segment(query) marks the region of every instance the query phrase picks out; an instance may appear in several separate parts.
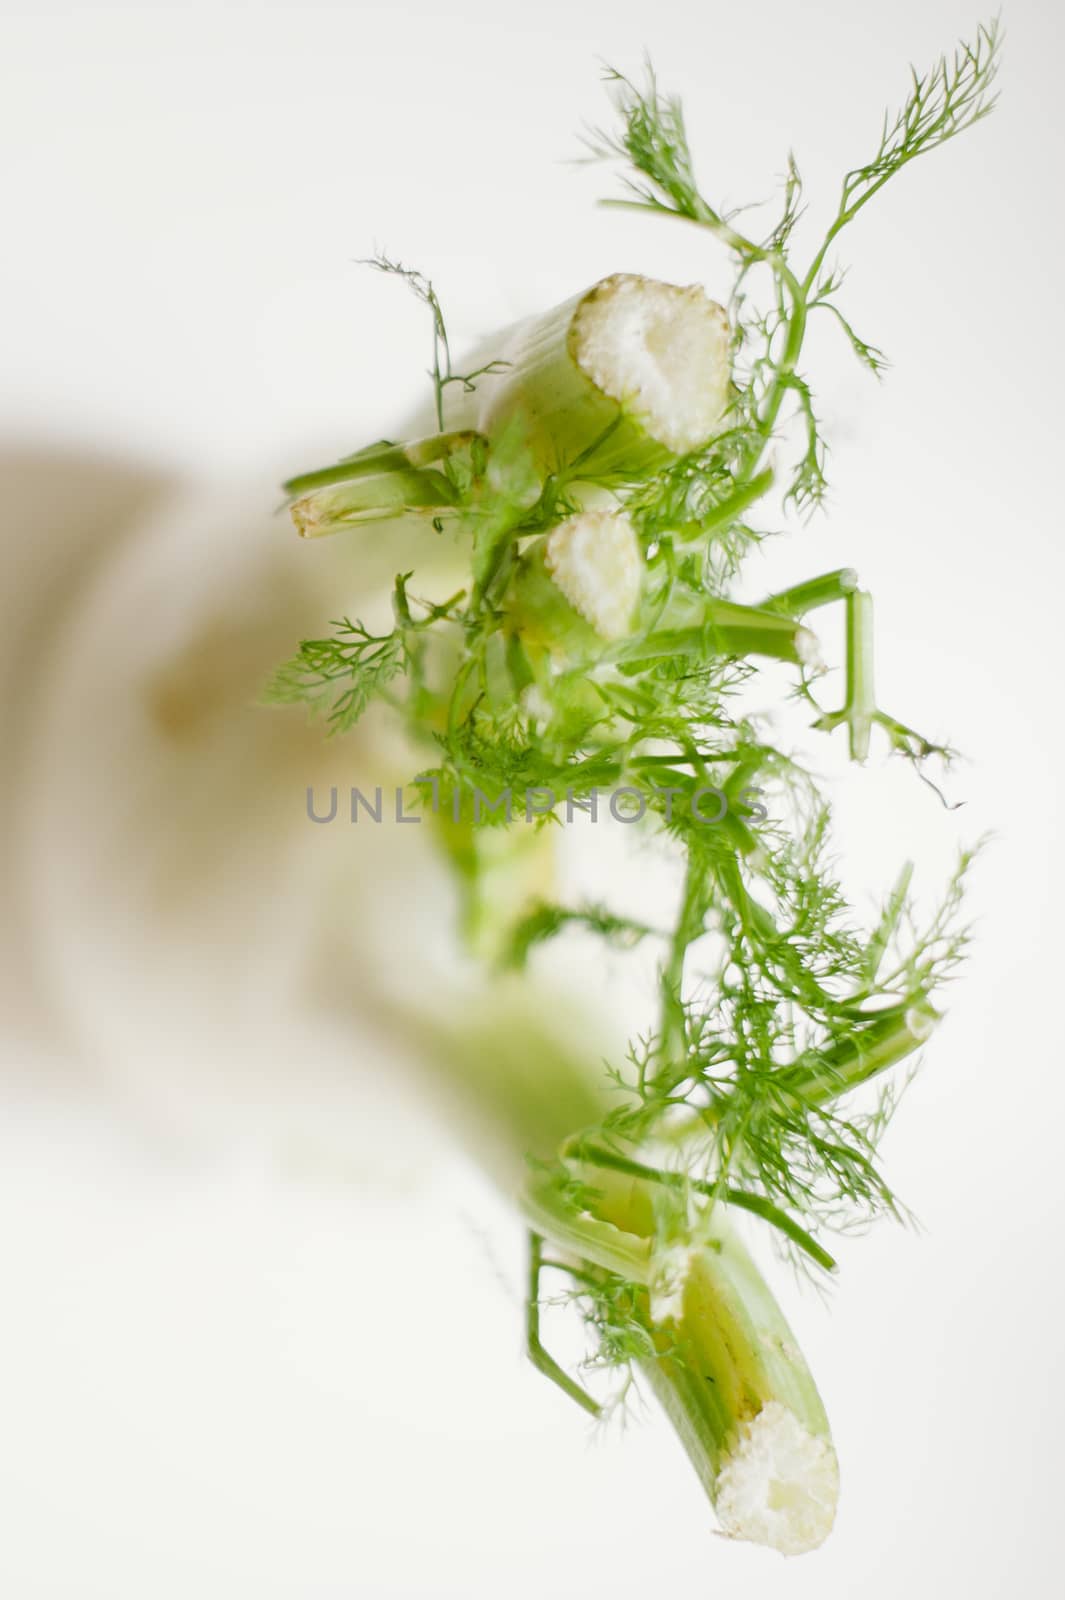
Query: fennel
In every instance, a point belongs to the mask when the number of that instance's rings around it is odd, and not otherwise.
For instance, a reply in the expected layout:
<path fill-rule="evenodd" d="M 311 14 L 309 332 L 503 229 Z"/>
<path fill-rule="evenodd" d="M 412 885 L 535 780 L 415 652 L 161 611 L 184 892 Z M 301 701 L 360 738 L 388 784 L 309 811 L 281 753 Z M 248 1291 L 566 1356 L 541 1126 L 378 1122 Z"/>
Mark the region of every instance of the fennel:
<path fill-rule="evenodd" d="M 821 1543 L 834 1519 L 838 1471 L 818 1391 L 769 1289 L 736 1234 L 733 1216 L 753 1217 L 813 1273 L 834 1268 L 824 1232 L 900 1208 L 876 1157 L 891 1094 L 865 1110 L 850 1096 L 922 1047 L 939 1017 L 938 996 L 966 948 L 957 916 L 968 853 L 929 927 L 914 927 L 905 865 L 873 928 L 859 926 L 829 868 L 829 807 L 810 774 L 742 708 L 741 691 L 761 658 L 786 663 L 821 732 L 845 728 L 853 761 L 865 761 L 875 733 L 916 766 L 950 754 L 882 710 L 874 697 L 872 601 L 848 567 L 742 606 L 728 592 L 761 533 L 749 517 L 773 490 L 803 516 L 825 498 L 825 446 L 802 356 L 810 319 L 830 314 L 864 366 L 879 374 L 885 358 L 854 330 L 839 304 L 842 275 L 828 254 L 868 201 L 907 164 L 980 121 L 990 109 L 1000 41 L 994 22 L 913 83 L 870 159 L 846 173 L 832 219 L 805 265 L 793 259 L 804 184 L 791 157 L 775 221 L 757 237 L 744 232 L 698 188 L 679 102 L 612 73 L 620 130 L 593 143 L 594 154 L 624 163 L 624 205 L 685 219 L 726 249 L 736 268 L 730 306 L 718 307 L 701 291 L 619 274 L 485 346 L 467 375 L 454 372 L 443 313 L 430 280 L 384 257 L 375 265 L 405 277 L 432 312 L 435 437 L 402 446 L 386 441 L 288 483 L 298 530 L 317 535 L 372 521 L 376 541 L 400 524 L 420 530 L 428 565 L 443 531 L 457 532 L 463 571 L 458 591 L 416 599 L 420 568 L 395 578 L 392 631 L 377 636 L 345 618 L 330 638 L 306 641 L 269 688 L 274 701 L 304 701 L 342 732 L 378 697 L 392 706 L 424 763 L 441 841 L 462 882 L 470 938 L 499 966 L 522 970 L 539 945 L 576 927 L 610 942 L 660 942 L 658 1018 L 615 1071 L 611 1109 L 592 1088 L 593 1065 L 566 1062 L 541 1038 L 541 1068 L 500 1114 L 529 1169 L 520 1196 L 530 1227 L 528 1340 L 535 1363 L 590 1412 L 601 1404 L 542 1347 L 539 1311 L 543 1272 L 559 1273 L 597 1340 L 599 1363 L 645 1372 L 729 1532 L 794 1554 Z M 533 789 L 560 803 L 590 806 L 607 788 L 625 787 L 684 864 L 675 925 L 656 931 L 601 905 L 529 898 L 529 874 L 506 870 L 528 850 L 528 828 L 494 802 Z M 846 696 L 837 711 L 817 701 L 818 652 L 809 614 L 836 603 L 846 611 Z M 802 442 L 783 471 L 771 459 L 793 420 Z M 508 1047 L 500 1037 L 489 1051 L 506 1105 Z M 699 796 L 713 792 L 726 802 L 713 827 L 699 811 Z M 484 1050 L 470 1038 L 450 1040 L 452 1052 Z"/>

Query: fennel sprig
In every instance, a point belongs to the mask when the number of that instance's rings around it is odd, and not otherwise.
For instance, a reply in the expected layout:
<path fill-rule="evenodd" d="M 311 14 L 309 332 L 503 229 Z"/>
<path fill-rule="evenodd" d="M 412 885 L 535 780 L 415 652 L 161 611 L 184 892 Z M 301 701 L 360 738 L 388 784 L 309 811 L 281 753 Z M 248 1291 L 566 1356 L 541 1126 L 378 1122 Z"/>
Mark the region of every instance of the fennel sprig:
<path fill-rule="evenodd" d="M 593 135 L 587 144 L 595 157 L 623 162 L 625 197 L 604 202 L 674 216 L 707 229 L 724 243 L 738 262 L 732 298 L 737 351 L 750 350 L 745 383 L 741 383 L 732 495 L 755 475 L 787 400 L 793 398 L 806 429 L 806 446 L 785 492 L 799 510 L 810 510 L 823 500 L 825 448 L 809 382 L 797 371 L 809 315 L 818 309 L 831 312 L 861 363 L 879 376 L 887 362 L 881 351 L 857 335 L 836 300 L 846 274 L 838 267 L 824 270 L 835 240 L 879 190 L 917 157 L 930 153 L 985 118 L 996 104 L 995 85 L 1001 46 L 1001 29 L 997 18 L 979 27 L 974 44 L 960 43 L 950 58 L 943 56 L 924 74 L 911 69 L 911 89 L 898 113 L 885 115 L 878 147 L 871 159 L 845 173 L 835 214 L 805 268 L 790 256 L 793 231 L 804 211 L 804 183 L 794 155 L 789 151 L 780 212 L 762 241 L 752 239 L 736 227 L 736 213 L 724 214 L 698 188 L 680 101 L 663 93 L 650 67 L 644 89 L 613 69 L 608 72 L 622 123 L 619 133 Z M 750 274 L 766 268 L 772 280 L 768 303 L 748 310 Z"/>

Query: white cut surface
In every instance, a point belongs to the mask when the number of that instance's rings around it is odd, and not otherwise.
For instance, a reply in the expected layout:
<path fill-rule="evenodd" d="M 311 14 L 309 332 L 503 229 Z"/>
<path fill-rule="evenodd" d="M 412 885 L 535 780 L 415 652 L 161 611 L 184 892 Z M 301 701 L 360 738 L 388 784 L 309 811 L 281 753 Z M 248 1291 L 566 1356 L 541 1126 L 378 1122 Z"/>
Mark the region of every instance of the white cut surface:
<path fill-rule="evenodd" d="M 545 563 L 551 576 L 566 599 L 604 639 L 621 638 L 628 632 L 641 589 L 642 560 L 636 533 L 625 513 L 592 510 L 565 519 L 550 532 L 545 547 Z"/>
<path fill-rule="evenodd" d="M 683 1313 L 685 1287 L 691 1268 L 693 1252 L 690 1246 L 674 1245 L 656 1252 L 653 1261 L 653 1271 L 649 1291 L 649 1308 L 652 1321 L 657 1325 L 669 1320 L 679 1320 Z"/>
<path fill-rule="evenodd" d="M 633 275 L 619 274 L 604 281 L 580 306 L 575 320 L 573 352 L 580 367 L 602 391 L 625 405 L 653 439 L 679 454 L 705 443 L 718 429 L 728 403 L 730 331 L 726 311 L 697 285 L 682 287 Z"/>
<path fill-rule="evenodd" d="M 824 666 L 824 660 L 821 651 L 819 639 L 813 631 L 801 626 L 795 633 L 795 647 L 799 660 L 808 668 L 812 670 L 821 670 Z"/>
<path fill-rule="evenodd" d="M 789 1408 L 773 1400 L 741 1428 L 739 1440 L 719 1473 L 714 1504 L 724 1534 L 775 1548 L 787 1555 L 801 1554 L 820 1546 L 833 1527 L 839 1488 L 838 1461 L 828 1439 L 810 1433 Z"/>

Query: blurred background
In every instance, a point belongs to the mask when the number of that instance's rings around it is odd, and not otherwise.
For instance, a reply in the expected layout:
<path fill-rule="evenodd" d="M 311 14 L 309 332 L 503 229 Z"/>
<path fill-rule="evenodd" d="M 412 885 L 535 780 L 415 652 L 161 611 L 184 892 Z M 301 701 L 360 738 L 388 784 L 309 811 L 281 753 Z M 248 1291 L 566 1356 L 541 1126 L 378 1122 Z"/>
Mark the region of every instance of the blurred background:
<path fill-rule="evenodd" d="M 997 831 L 973 892 L 979 930 L 970 970 L 886 1146 L 890 1172 L 924 1227 L 845 1242 L 831 1303 L 777 1275 L 831 1413 L 845 1481 L 838 1529 L 823 1551 L 796 1561 L 721 1541 L 676 1440 L 654 1412 L 601 1434 L 523 1361 L 521 1226 L 441 1121 L 383 1016 L 382 999 L 428 1011 L 449 980 L 449 894 L 414 841 L 306 824 L 305 786 L 357 782 L 372 756 L 254 704 L 265 675 L 301 636 L 353 602 L 365 577 L 342 540 L 300 548 L 278 508 L 280 479 L 397 428 L 424 397 L 429 328 L 400 285 L 355 264 L 382 247 L 434 278 L 457 346 L 621 269 L 727 290 L 726 262 L 683 229 L 593 207 L 613 179 L 574 160 L 582 127 L 609 119 L 602 62 L 638 73 L 645 50 L 684 103 L 704 186 L 727 206 L 772 197 L 790 146 L 804 169 L 815 230 L 846 167 L 866 158 L 907 77 L 981 20 L 968 2 L 700 5 L 589 0 L 431 5 L 3 4 L 0 115 L 6 246 L 0 266 L 0 496 L 4 548 L 0 615 L 0 1591 L 23 1597 L 442 1597 L 737 1592 L 802 1596 L 1055 1593 L 1062 1295 L 1058 1168 L 1064 1106 L 1057 1013 L 1061 940 L 1060 492 L 1061 13 L 1046 0 L 1008 0 L 1001 104 L 991 120 L 893 183 L 846 239 L 848 313 L 893 362 L 879 387 L 825 328 L 810 358 L 831 449 L 829 512 L 754 565 L 752 593 L 847 562 L 877 596 L 882 702 L 965 751 L 947 813 L 908 772 L 876 760 L 856 779 L 827 745 L 817 756 L 836 797 L 848 881 L 868 896 L 913 855 L 933 897 L 959 843 Z M 596 982 L 619 1031 L 641 996 L 572 953 L 571 986 Z"/>

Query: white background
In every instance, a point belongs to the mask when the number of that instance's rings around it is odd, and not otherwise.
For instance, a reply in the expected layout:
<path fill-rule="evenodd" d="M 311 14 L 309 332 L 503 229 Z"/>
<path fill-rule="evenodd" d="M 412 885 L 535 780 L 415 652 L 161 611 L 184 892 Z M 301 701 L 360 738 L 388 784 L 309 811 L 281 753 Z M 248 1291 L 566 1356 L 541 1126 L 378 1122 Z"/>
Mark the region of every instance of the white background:
<path fill-rule="evenodd" d="M 284 1104 L 299 1123 L 298 1152 L 245 1078 L 211 1110 L 201 1040 L 183 1052 L 181 1007 L 140 1017 L 141 1061 L 192 1054 L 206 1108 L 169 1137 L 165 1115 L 141 1116 L 70 1054 L 59 1071 L 11 1032 L 0 1091 L 0 1591 L 12 1598 L 530 1596 L 683 1592 L 827 1598 L 1058 1593 L 1063 1386 L 1060 1197 L 1060 610 L 1062 23 L 1050 0 L 1011 0 L 1000 109 L 983 127 L 904 174 L 845 240 L 848 309 L 894 365 L 879 388 L 825 334 L 810 356 L 832 449 L 830 513 L 772 557 L 774 581 L 853 562 L 878 598 L 883 699 L 901 716 L 949 733 L 970 759 L 956 783 L 968 806 L 948 817 L 908 775 L 876 763 L 841 795 L 841 841 L 859 881 L 877 882 L 910 853 L 936 882 L 957 838 L 998 830 L 975 891 L 979 930 L 973 965 L 887 1145 L 890 1169 L 925 1232 L 879 1231 L 847 1245 L 831 1304 L 781 1286 L 828 1402 L 845 1477 L 838 1528 L 823 1551 L 794 1562 L 714 1539 L 710 1514 L 676 1444 L 656 1415 L 602 1439 L 520 1359 L 520 1232 L 496 1196 L 399 1092 L 334 1090 L 293 1060 Z M 243 484 L 248 516 L 267 518 L 279 477 L 386 431 L 417 394 L 427 329 L 398 286 L 352 265 L 380 245 L 432 273 L 460 341 L 623 268 L 726 289 L 722 262 L 682 229 L 593 209 L 608 174 L 568 165 L 581 124 L 609 115 L 597 72 L 603 58 L 636 72 L 645 48 L 684 101 L 705 187 L 727 204 L 769 196 L 790 144 L 823 216 L 842 168 L 864 157 L 906 77 L 978 20 L 968 3 L 698 5 L 464 0 L 455 6 L 4 5 L 0 123 L 5 246 L 0 264 L 0 432 L 15 444 L 99 452 Z M 5 594 L 8 618 L 40 606 L 22 518 L 5 519 L 4 542 L 27 576 Z M 21 702 L 35 683 L 12 662 L 4 695 Z M 138 967 L 107 978 L 137 1007 Z M 78 948 L 93 946 L 95 907 L 82 904 Z M 352 1045 L 366 1083 L 382 1064 Z"/>

